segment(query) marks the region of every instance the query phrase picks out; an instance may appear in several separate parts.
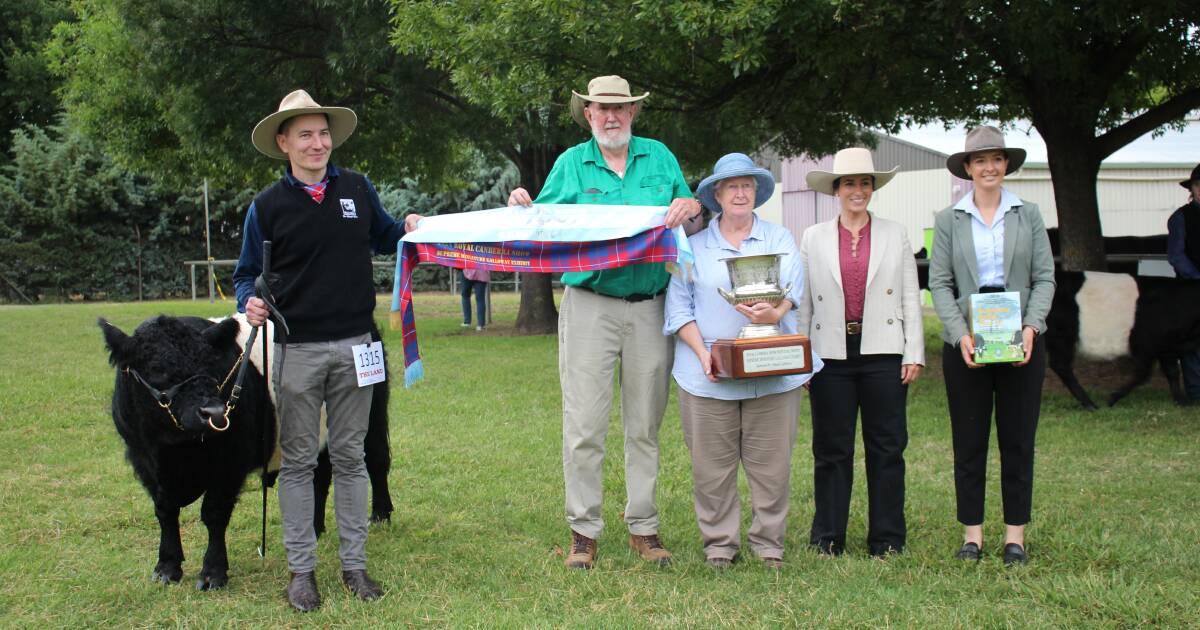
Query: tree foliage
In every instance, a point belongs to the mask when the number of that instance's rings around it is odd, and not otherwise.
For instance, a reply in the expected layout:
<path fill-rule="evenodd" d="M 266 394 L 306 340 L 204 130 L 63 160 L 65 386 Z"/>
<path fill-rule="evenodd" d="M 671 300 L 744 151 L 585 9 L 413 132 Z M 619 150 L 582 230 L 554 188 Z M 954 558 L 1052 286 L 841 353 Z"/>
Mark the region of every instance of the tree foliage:
<path fill-rule="evenodd" d="M 354 108 L 360 121 L 356 132 L 334 157 L 383 181 L 418 175 L 437 177 L 461 159 L 460 127 L 452 97 L 439 91 L 440 74 L 396 53 L 387 40 L 388 5 L 381 1 L 344 2 L 317 0 L 232 3 L 222 0 L 80 0 L 73 5 L 79 21 L 58 27 L 52 51 L 56 71 L 65 77 L 64 98 L 69 113 L 88 135 L 100 139 L 121 165 L 178 181 L 194 182 L 205 176 L 227 185 L 262 185 L 276 176 L 279 164 L 258 154 L 249 143 L 249 132 L 260 119 L 274 111 L 285 93 L 305 87 L 319 103 Z"/>
<path fill-rule="evenodd" d="M 1095 182 L 1101 161 L 1136 138 L 1169 124 L 1181 122 L 1188 112 L 1200 107 L 1200 17 L 1194 2 L 1175 0 L 1098 0 L 1089 2 L 977 0 L 879 3 L 862 0 L 841 0 L 837 19 L 861 37 L 863 56 L 883 74 L 895 77 L 893 93 L 911 119 L 1031 121 L 1046 142 L 1062 233 L 1065 265 L 1074 269 L 1104 269 L 1104 259 Z"/>
<path fill-rule="evenodd" d="M 64 0 L 7 0 L 0 24 L 0 138 L 9 138 L 13 130 L 27 124 L 44 125 L 53 123 L 61 108 L 55 92 L 59 83 L 51 73 L 44 48 L 51 35 L 54 25 L 70 16 L 69 4 Z"/>
<path fill-rule="evenodd" d="M 68 126 L 56 125 L 46 128 L 27 126 L 13 133 L 11 158 L 0 179 L 0 295 L 9 300 L 52 301 L 73 298 L 155 298 L 183 295 L 189 284 L 183 260 L 205 258 L 203 197 L 200 188 L 173 189 L 126 171 L 109 158 L 97 143 Z M 213 254 L 217 258 L 237 256 L 240 216 L 254 191 L 245 190 L 210 195 Z"/>

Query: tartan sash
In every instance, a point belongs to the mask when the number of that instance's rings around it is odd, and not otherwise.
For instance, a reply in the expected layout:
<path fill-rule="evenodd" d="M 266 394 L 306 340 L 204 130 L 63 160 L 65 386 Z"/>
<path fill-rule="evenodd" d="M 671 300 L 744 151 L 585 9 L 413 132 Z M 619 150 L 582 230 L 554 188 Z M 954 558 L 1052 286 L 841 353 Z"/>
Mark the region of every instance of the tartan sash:
<path fill-rule="evenodd" d="M 502 212 L 510 214 L 521 209 L 510 208 L 435 217 L 439 232 L 425 232 L 425 227 L 406 236 L 399 244 L 393 288 L 391 327 L 402 331 L 406 388 L 423 378 L 423 367 L 417 341 L 412 299 L 411 273 L 421 263 L 433 263 L 452 268 L 467 268 L 534 273 L 552 273 L 574 271 L 592 271 L 643 263 L 690 264 L 693 259 L 682 229 L 669 230 L 662 224 L 666 207 L 620 206 L 535 206 L 529 210 L 543 214 L 548 211 L 567 213 L 574 218 L 585 212 L 594 221 L 598 211 L 610 216 L 622 216 L 625 226 L 604 225 L 580 227 L 577 220 L 566 230 L 548 231 L 544 215 L 539 224 L 523 230 L 507 225 L 503 231 L 506 236 L 523 233 L 543 237 L 572 237 L 578 240 L 518 240 L 494 241 L 495 233 L 480 229 L 483 214 Z M 470 228 L 473 241 L 420 242 L 455 232 L 448 219 Z M 638 220 L 629 221 L 629 211 L 640 213 Z M 589 241 L 588 236 L 610 237 Z M 612 239 L 614 234 L 626 234 Z"/>

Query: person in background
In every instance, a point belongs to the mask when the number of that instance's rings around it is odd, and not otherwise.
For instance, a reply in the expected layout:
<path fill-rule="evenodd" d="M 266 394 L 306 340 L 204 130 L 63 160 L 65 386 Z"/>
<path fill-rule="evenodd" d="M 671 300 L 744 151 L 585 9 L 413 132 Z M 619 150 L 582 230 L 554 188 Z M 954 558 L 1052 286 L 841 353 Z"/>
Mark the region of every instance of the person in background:
<path fill-rule="evenodd" d="M 476 305 L 476 331 L 482 331 L 487 324 L 487 291 L 490 280 L 490 274 L 489 270 L 468 268 L 460 270 L 461 296 L 463 315 L 462 327 L 471 327 L 471 294 L 474 293 Z"/>
<path fill-rule="evenodd" d="M 1055 289 L 1054 263 L 1044 222 L 1037 205 L 1025 202 L 1002 186 L 1005 176 L 1019 169 L 1025 158 L 1025 150 L 1005 147 L 1003 136 L 997 127 L 980 126 L 967 133 L 964 150 L 947 158 L 947 169 L 957 177 L 973 181 L 974 188 L 952 206 L 937 213 L 929 279 L 935 309 L 943 326 L 943 369 L 951 422 L 958 521 L 964 526 L 964 541 L 956 556 L 959 560 L 978 561 L 982 552 L 987 453 L 993 410 L 1000 455 L 1004 529 L 1003 564 L 1026 564 L 1025 527 L 1031 518 L 1035 437 L 1039 418 L 1046 359 L 1042 338 Z M 1021 294 L 1023 361 L 1013 364 L 980 365 L 973 362 L 974 344 L 967 322 L 971 294 L 1008 291 Z"/>
<path fill-rule="evenodd" d="M 869 149 L 849 148 L 836 153 L 831 171 L 812 170 L 805 177 L 810 189 L 837 197 L 841 208 L 837 217 L 804 230 L 799 255 L 807 276 L 799 310 L 799 330 L 810 337 L 813 351 L 825 360 L 825 368 L 813 378 L 809 395 L 812 412 L 815 508 L 809 542 L 822 554 L 838 555 L 844 552 L 853 476 L 856 423 L 861 410 L 869 511 L 868 550 L 874 557 L 903 551 L 906 542 L 904 450 L 908 442 L 906 408 L 908 387 L 919 375 L 925 362 L 922 314 L 914 253 L 903 225 L 877 216 L 867 210 L 874 192 L 888 183 L 898 170 L 877 171 Z"/>
<path fill-rule="evenodd" d="M 1168 221 L 1168 260 L 1174 269 L 1177 277 L 1195 280 L 1200 279 L 1200 163 L 1191 171 L 1190 178 L 1179 183 L 1190 192 L 1188 202 L 1173 212 Z M 1181 358 L 1181 365 L 1185 390 L 1189 398 L 1193 401 L 1200 402 L 1200 349 Z"/>
<path fill-rule="evenodd" d="M 803 288 L 803 274 L 793 236 L 785 227 L 761 220 L 753 211 L 770 198 L 775 184 L 769 171 L 755 167 L 749 156 L 733 152 L 721 158 L 697 190 L 697 197 L 709 208 L 719 212 L 706 228 L 688 239 L 696 260 L 690 274 L 674 274 L 668 287 L 664 333 L 676 335 L 673 375 L 677 383 L 682 430 L 692 458 L 694 506 L 708 566 L 724 570 L 736 559 L 740 545 L 740 499 L 738 493 L 738 463 L 742 465 L 751 491 L 752 521 L 747 538 L 751 550 L 770 568 L 782 567 L 789 498 L 790 461 L 796 434 L 801 386 L 811 378 L 811 374 L 766 376 L 741 379 L 717 379 L 709 350 L 716 339 L 737 337 L 739 329 L 748 323 L 778 324 L 784 334 L 796 334 L 794 307 Z M 782 254 L 779 282 L 791 292 L 775 307 L 763 302 L 732 307 L 717 290 L 733 288 L 724 258 L 766 254 Z M 820 370 L 819 358 L 813 352 L 814 370 Z"/>

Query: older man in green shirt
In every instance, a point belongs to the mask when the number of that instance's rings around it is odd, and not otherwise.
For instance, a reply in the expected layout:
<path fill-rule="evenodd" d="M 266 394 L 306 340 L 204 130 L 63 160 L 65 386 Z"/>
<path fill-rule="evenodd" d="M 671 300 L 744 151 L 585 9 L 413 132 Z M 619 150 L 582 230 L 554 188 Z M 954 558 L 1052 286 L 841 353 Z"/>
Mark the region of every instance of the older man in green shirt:
<path fill-rule="evenodd" d="M 565 563 L 569 568 L 589 569 L 594 565 L 602 525 L 603 457 L 611 407 L 613 377 L 619 366 L 622 417 L 624 426 L 627 499 L 624 517 L 630 531 L 630 546 L 645 560 L 665 565 L 672 559 L 658 538 L 659 521 L 655 498 L 658 464 L 658 433 L 667 402 L 673 350 L 671 339 L 663 334 L 664 294 L 669 278 L 663 264 L 639 264 L 609 270 L 565 273 L 561 280 L 566 287 L 559 313 L 559 365 L 563 402 L 563 451 L 567 520 L 572 531 L 571 548 Z M 701 206 L 692 195 L 674 155 L 657 140 L 632 136 L 632 124 L 647 93 L 632 97 L 627 81 L 615 75 L 592 79 L 586 95 L 573 92 L 570 111 L 577 122 L 591 131 L 593 138 L 564 152 L 557 160 L 537 198 L 536 203 L 669 206 L 665 222 L 670 229 L 682 224 L 690 234 L 700 227 Z M 522 187 L 510 193 L 509 205 L 529 205 L 533 201 Z"/>

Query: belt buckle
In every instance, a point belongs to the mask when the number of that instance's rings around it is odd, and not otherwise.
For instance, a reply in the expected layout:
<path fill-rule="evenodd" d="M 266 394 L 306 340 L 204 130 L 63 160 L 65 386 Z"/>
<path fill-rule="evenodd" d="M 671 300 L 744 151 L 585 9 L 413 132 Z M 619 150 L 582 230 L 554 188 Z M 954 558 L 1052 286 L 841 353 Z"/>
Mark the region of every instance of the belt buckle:
<path fill-rule="evenodd" d="M 861 322 L 846 322 L 846 328 L 847 334 L 852 335 L 857 335 L 861 334 L 862 330 L 862 326 Z"/>

